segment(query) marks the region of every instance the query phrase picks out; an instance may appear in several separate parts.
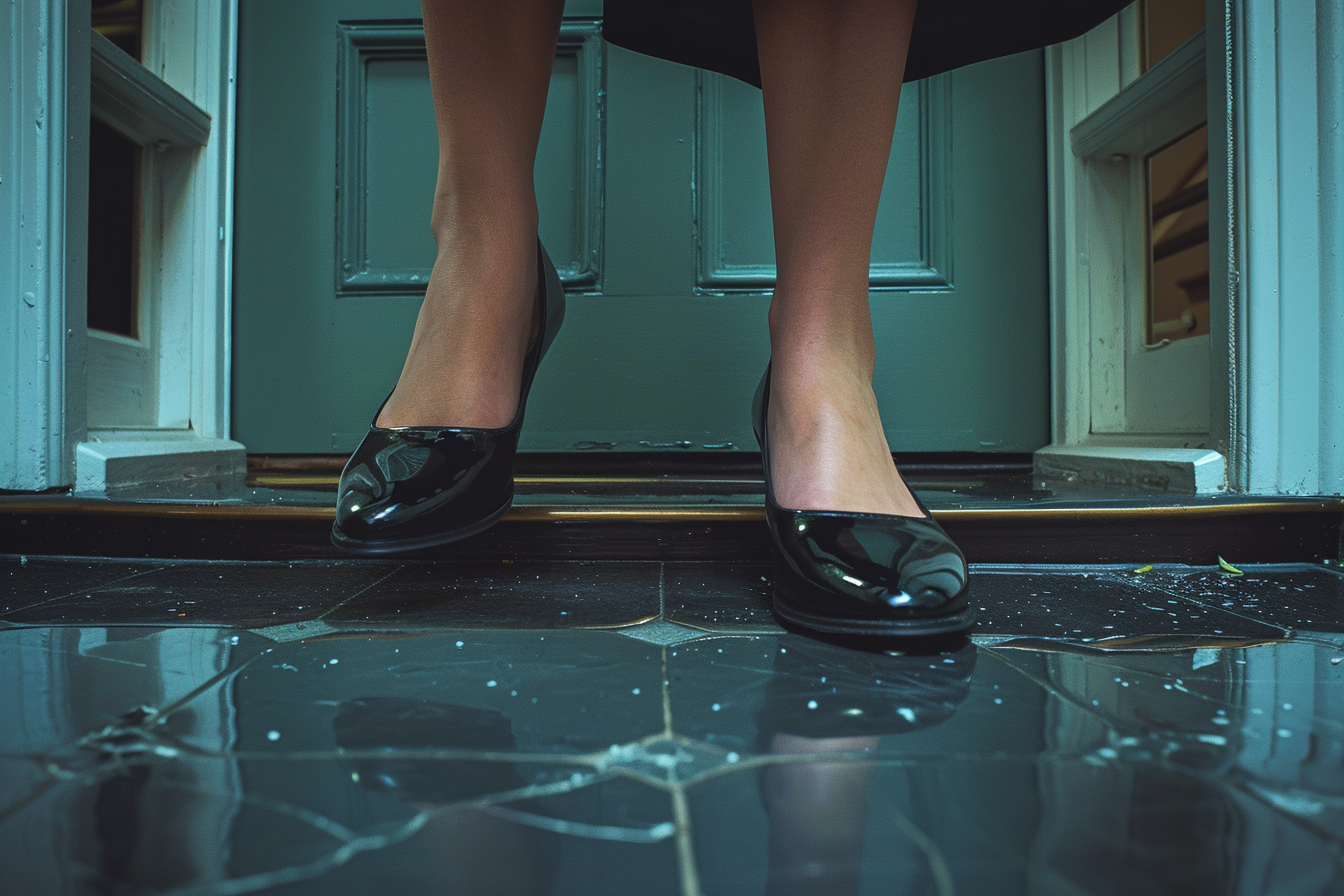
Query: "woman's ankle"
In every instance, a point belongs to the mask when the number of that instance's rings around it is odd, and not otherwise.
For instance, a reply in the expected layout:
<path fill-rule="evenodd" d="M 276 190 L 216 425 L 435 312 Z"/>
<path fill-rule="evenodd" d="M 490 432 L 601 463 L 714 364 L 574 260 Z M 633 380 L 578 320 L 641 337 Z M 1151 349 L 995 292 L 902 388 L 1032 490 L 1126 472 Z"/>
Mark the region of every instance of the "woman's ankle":
<path fill-rule="evenodd" d="M 494 429 L 509 423 L 517 407 L 523 359 L 538 333 L 538 258 L 535 232 L 525 242 L 515 236 L 483 241 L 460 239 L 461 233 L 441 244 L 404 366 L 395 390 L 376 423 L 381 426 L 457 426 Z"/>
<path fill-rule="evenodd" d="M 866 302 L 860 312 L 849 309 L 837 309 L 817 300 L 809 305 L 772 303 L 769 318 L 771 353 L 777 371 L 781 366 L 788 370 L 825 370 L 836 367 L 857 371 L 865 371 L 870 379 L 875 366 L 876 356 L 875 342 Z"/>

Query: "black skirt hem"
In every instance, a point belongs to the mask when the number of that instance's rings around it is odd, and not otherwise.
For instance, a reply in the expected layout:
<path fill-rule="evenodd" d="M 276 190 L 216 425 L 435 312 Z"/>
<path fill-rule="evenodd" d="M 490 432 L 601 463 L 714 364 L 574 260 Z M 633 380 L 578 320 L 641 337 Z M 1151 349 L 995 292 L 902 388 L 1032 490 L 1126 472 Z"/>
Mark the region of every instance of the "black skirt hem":
<path fill-rule="evenodd" d="M 1129 0 L 962 0 L 953 2 L 926 0 L 918 8 L 903 80 L 913 81 L 986 60 L 1047 46 L 1082 35 L 1128 5 Z M 725 74 L 760 87 L 760 72 L 750 0 L 605 0 L 603 35 L 610 43 L 640 53 Z"/>

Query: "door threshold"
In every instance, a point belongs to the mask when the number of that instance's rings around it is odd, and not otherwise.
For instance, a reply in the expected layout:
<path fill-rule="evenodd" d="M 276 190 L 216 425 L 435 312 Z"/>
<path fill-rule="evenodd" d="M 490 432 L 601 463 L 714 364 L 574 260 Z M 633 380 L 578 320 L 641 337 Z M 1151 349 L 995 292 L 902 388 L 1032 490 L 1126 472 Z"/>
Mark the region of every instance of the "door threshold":
<path fill-rule="evenodd" d="M 1233 563 L 1319 562 L 1340 560 L 1344 502 L 1338 497 L 1103 497 L 1014 489 L 1009 482 L 976 485 L 913 483 L 917 492 L 972 563 L 1134 564 L 1179 563 L 1214 566 L 1221 557 Z M 189 499 L 148 495 L 139 500 L 53 494 L 0 496 L 0 540 L 7 554 L 239 560 L 347 559 L 328 541 L 335 510 L 329 492 L 250 488 L 245 495 Z M 769 545 L 758 481 L 756 493 L 633 495 L 595 494 L 576 487 L 573 494 L 521 494 L 504 520 L 486 533 L 458 543 L 405 555 L 406 560 L 525 561 L 544 559 L 731 560 L 769 562 Z"/>

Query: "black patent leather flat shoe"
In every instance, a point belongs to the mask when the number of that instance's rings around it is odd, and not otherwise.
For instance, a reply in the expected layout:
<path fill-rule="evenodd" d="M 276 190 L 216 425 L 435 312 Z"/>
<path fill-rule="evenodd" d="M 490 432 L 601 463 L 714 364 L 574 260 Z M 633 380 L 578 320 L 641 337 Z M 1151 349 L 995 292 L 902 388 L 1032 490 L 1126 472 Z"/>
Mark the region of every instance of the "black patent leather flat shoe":
<path fill-rule="evenodd" d="M 371 428 L 344 468 L 338 490 L 336 518 L 330 539 L 339 548 L 357 554 L 378 555 L 431 547 L 456 541 L 480 533 L 500 520 L 510 509 L 513 497 L 513 465 L 530 387 L 538 366 L 558 332 L 564 316 L 564 292 L 557 273 L 545 250 L 538 242 L 540 333 L 524 360 L 521 392 L 515 416 L 507 426 L 496 429 L 453 427 L 378 427 L 376 411 Z"/>
<path fill-rule="evenodd" d="M 770 372 L 768 367 L 755 396 L 752 419 L 765 470 L 766 510 L 774 563 L 774 611 L 785 622 L 822 633 L 872 635 L 927 635 L 963 631 L 971 626 L 976 615 L 965 599 L 967 568 L 963 555 L 921 502 L 922 518 L 882 514 L 784 509 L 776 502 L 771 481 L 767 423 Z"/>

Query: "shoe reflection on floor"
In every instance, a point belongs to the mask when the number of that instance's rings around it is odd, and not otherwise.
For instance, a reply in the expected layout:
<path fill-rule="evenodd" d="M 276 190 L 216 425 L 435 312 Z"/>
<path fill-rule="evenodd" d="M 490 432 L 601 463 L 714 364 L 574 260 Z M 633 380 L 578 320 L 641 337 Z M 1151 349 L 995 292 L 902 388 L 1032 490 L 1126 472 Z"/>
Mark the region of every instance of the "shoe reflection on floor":
<path fill-rule="evenodd" d="M 976 647 L 960 638 L 954 645 L 935 644 L 923 651 L 894 655 L 880 651 L 856 654 L 853 646 L 811 641 L 775 654 L 774 669 L 756 716 L 760 749 L 769 760 L 760 771 L 760 797 L 768 822 L 767 896 L 844 896 L 858 892 L 868 818 L 868 793 L 877 766 L 864 755 L 876 750 L 880 737 L 924 729 L 947 720 L 969 692 Z M 368 697 L 344 701 L 333 723 L 337 746 L 356 755 L 354 775 L 363 788 L 389 794 L 425 812 L 425 821 L 416 838 L 428 872 L 450 891 L 528 896 L 552 891 L 561 861 L 561 839 L 555 831 L 589 827 L 561 820 L 546 798 L 525 798 L 529 783 L 506 754 L 517 746 L 509 717 L 495 710 L 396 697 Z M 499 761 L 482 761 L 482 753 L 500 752 Z M 499 799 L 514 792 L 522 799 Z"/>
<path fill-rule="evenodd" d="M 769 694 L 757 717 L 763 743 L 771 756 L 782 760 L 765 768 L 760 795 L 769 820 L 768 896 L 847 896 L 858 892 L 868 818 L 868 794 L 877 767 L 874 762 L 863 760 L 863 753 L 877 750 L 879 738 L 928 728 L 947 720 L 968 694 L 977 649 L 969 640 L 908 645 L 898 656 L 870 647 L 866 653 L 852 643 L 802 642 L 777 655 Z M 814 679 L 817 686 L 800 693 L 798 682 Z M 837 762 L 814 761 L 819 754 L 837 754 Z"/>

